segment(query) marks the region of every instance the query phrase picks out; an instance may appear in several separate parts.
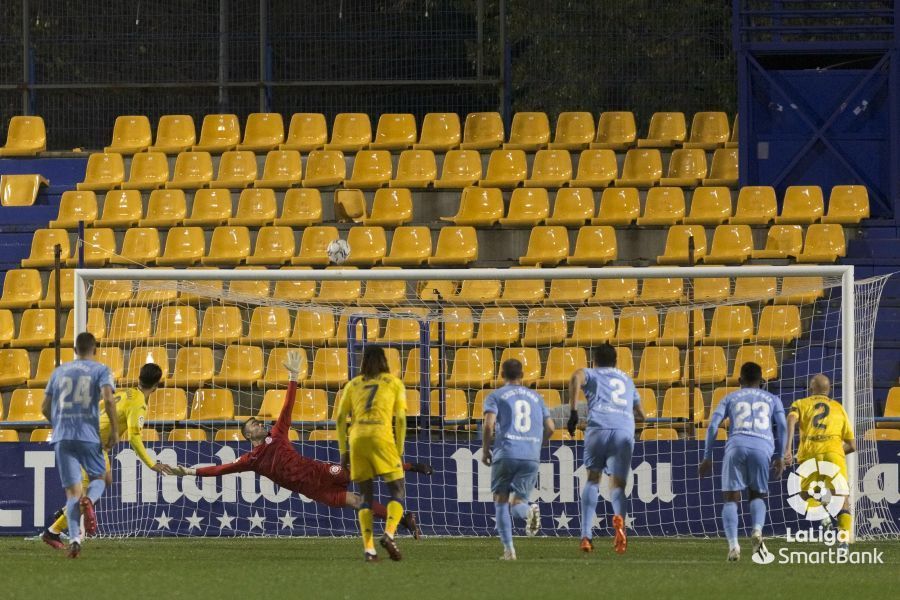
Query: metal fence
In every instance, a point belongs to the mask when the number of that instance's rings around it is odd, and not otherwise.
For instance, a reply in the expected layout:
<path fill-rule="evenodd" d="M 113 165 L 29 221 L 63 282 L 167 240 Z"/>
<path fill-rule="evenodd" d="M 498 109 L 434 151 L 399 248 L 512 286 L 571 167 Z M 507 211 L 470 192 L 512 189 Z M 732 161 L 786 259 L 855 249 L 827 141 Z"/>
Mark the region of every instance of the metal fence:
<path fill-rule="evenodd" d="M 108 143 L 117 114 L 146 114 L 154 121 L 162 114 L 191 114 L 198 122 L 207 113 L 228 112 L 242 116 L 255 111 L 321 112 L 330 118 L 340 112 L 365 112 L 375 119 L 382 112 L 459 112 L 500 109 L 507 119 L 515 110 L 543 110 L 553 115 L 563 110 L 632 109 L 643 124 L 655 110 L 733 109 L 735 92 L 729 5 L 726 1 L 694 0 L 666 3 L 649 0 L 540 1 L 534 0 L 212 0 L 138 2 L 125 0 L 6 0 L 0 27 L 0 115 L 4 122 L 13 114 L 39 114 L 46 119 L 50 149 L 97 148 Z"/>

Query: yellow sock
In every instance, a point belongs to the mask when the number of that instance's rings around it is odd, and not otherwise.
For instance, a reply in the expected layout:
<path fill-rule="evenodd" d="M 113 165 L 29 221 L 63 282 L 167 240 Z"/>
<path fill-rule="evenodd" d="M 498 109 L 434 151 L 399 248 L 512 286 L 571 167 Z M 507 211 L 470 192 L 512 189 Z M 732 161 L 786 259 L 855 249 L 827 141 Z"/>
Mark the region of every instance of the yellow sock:
<path fill-rule="evenodd" d="M 838 527 L 841 531 L 852 532 L 852 517 L 850 513 L 846 512 L 842 512 L 837 515 Z"/>
<path fill-rule="evenodd" d="M 358 517 L 361 529 L 364 546 L 364 550 L 369 553 L 375 553 L 374 537 L 373 530 L 373 514 L 371 509 L 366 508 L 358 511 Z"/>
<path fill-rule="evenodd" d="M 403 515 L 404 510 L 402 504 L 395 500 L 391 500 L 387 505 L 387 517 L 385 527 L 385 532 L 393 539 L 400 521 Z"/>
<path fill-rule="evenodd" d="M 67 518 L 64 512 L 51 526 L 51 529 L 58 533 L 67 531 L 68 528 L 67 523 Z"/>

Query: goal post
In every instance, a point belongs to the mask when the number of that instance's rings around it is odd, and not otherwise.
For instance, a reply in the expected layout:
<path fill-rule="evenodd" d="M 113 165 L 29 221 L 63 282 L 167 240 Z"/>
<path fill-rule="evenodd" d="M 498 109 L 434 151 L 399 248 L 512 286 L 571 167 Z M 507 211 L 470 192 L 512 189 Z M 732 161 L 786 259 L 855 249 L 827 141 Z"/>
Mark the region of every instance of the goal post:
<path fill-rule="evenodd" d="M 175 363 L 180 350 L 196 345 L 213 348 L 215 377 L 185 386 L 189 393 L 233 387 L 236 415 L 262 414 L 263 395 L 271 389 L 263 379 L 232 385 L 223 374 L 223 353 L 232 345 L 259 346 L 259 356 L 271 356 L 276 348 L 304 349 L 311 365 L 301 388 L 326 388 L 330 415 L 340 386 L 316 376 L 313 354 L 341 363 L 343 381 L 355 374 L 361 349 L 370 342 L 388 346 L 419 400 L 412 460 L 435 461 L 444 469 L 433 480 L 410 484 L 410 502 L 419 509 L 426 533 L 437 535 L 483 535 L 492 533 L 486 504 L 488 481 L 480 457 L 480 401 L 496 385 L 501 356 L 535 356 L 530 384 L 542 391 L 558 418 L 566 403 L 563 380 L 599 339 L 611 342 L 630 360 L 637 384 L 653 404 L 652 416 L 639 435 L 643 445 L 628 490 L 634 509 L 633 531 L 640 535 L 721 535 L 717 517 L 718 479 L 698 485 L 694 480 L 709 412 L 734 383 L 738 361 L 757 356 L 773 361 L 770 392 L 785 390 L 785 405 L 802 396 L 811 375 L 826 372 L 854 425 L 860 451 L 848 456 L 851 502 L 859 538 L 897 532 L 893 520 L 881 531 L 871 531 L 856 511 L 891 516 L 884 502 L 859 498 L 861 478 L 877 463 L 877 446 L 864 434 L 875 425 L 871 374 L 875 316 L 884 279 L 856 282 L 852 265 L 800 266 L 408 269 L 74 269 L 74 334 L 90 329 L 89 307 L 113 327 L 115 311 L 136 305 L 147 311 L 154 334 L 119 335 L 112 343 L 99 339 L 100 346 L 116 346 L 122 362 L 135 348 L 163 347 L 166 361 Z M 577 488 L 583 477 L 580 439 L 556 434 L 534 499 L 551 503 L 541 527 L 547 535 L 578 535 Z M 235 512 L 249 524 L 236 528 L 200 529 L 198 506 L 171 508 L 189 525 L 175 533 L 189 535 L 290 535 L 298 530 L 259 526 L 277 515 L 284 497 L 253 502 L 233 491 L 248 481 L 190 483 L 193 494 L 236 503 Z M 202 326 L 189 338 L 167 338 L 155 332 L 164 307 L 188 305 L 200 324 L 214 307 L 236 307 L 238 333 L 226 339 Z M 161 532 L 149 508 L 125 504 L 118 482 L 100 510 L 112 524 L 102 532 L 107 535 L 171 534 L 168 524 Z M 214 464 L 225 457 L 218 443 L 170 442 L 166 437 L 151 446 L 159 457 L 186 457 L 197 464 Z M 287 312 L 295 326 L 288 337 L 247 342 L 258 309 Z M 298 450 L 320 460 L 335 460 L 329 432 L 314 429 L 325 420 L 299 424 Z M 302 315 L 318 309 L 338 321 L 337 339 L 294 339 Z M 356 527 L 350 514 L 311 512 L 300 534 L 344 534 Z M 774 484 L 769 515 L 776 533 L 798 520 Z M 361 288 L 399 282 L 401 293 L 390 301 L 368 300 Z M 112 301 L 95 291 L 103 282 L 123 284 L 134 293 Z M 774 314 L 797 331 L 757 332 Z M 456 371 L 483 360 L 489 376 L 465 378 Z M 414 321 L 402 341 L 387 332 L 390 321 Z M 279 296 L 279 285 L 310 286 L 307 296 Z M 169 485 L 162 480 L 127 481 L 130 491 Z M 514 295 L 512 290 L 535 281 L 538 296 Z M 199 426 L 234 428 L 236 416 Z M 192 416 L 162 427 L 198 426 Z M 441 449 L 445 439 L 461 440 L 459 448 Z M 216 486 L 234 486 L 230 494 L 215 495 Z M 621 298 L 609 291 L 629 288 L 627 282 L 636 282 Z M 133 467 L 119 477 L 142 478 Z M 412 352 L 418 352 L 415 374 L 411 372 Z M 173 374 L 164 385 L 180 386 Z M 306 501 L 294 513 L 308 514 Z M 325 299 L 325 288 L 338 292 Z"/>

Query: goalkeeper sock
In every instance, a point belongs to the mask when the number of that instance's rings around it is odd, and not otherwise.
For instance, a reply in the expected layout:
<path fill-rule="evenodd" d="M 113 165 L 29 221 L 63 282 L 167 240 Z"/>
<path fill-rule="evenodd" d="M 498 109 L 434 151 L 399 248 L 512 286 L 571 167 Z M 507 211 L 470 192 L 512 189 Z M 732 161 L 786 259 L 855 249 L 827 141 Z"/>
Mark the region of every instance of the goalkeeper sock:
<path fill-rule="evenodd" d="M 384 520 L 388 519 L 388 513 L 387 508 L 383 505 L 376 501 L 371 504 L 371 509 L 373 513 L 374 517 Z"/>
<path fill-rule="evenodd" d="M 734 502 L 725 502 L 723 506 L 721 515 L 726 536 L 730 549 L 738 546 L 738 505 Z"/>
<path fill-rule="evenodd" d="M 387 515 L 385 527 L 385 533 L 392 538 L 394 537 L 399 523 L 402 518 L 404 509 L 401 503 L 396 500 L 391 500 L 387 506 Z"/>
<path fill-rule="evenodd" d="M 754 498 L 749 503 L 749 507 L 753 529 L 761 531 L 765 524 L 766 516 L 766 505 L 764 500 L 760 498 Z"/>
<path fill-rule="evenodd" d="M 527 517 L 529 510 L 528 504 L 523 502 L 515 504 L 510 504 L 510 512 L 512 517 L 520 520 L 525 521 Z"/>
<path fill-rule="evenodd" d="M 596 512 L 599 495 L 599 486 L 597 482 L 592 482 L 588 481 L 582 488 L 581 497 L 581 532 L 583 538 L 592 539 L 592 532 L 594 519 Z"/>
<path fill-rule="evenodd" d="M 837 516 L 837 521 L 839 530 L 844 531 L 848 533 L 852 531 L 852 515 L 846 510 L 841 509 Z"/>
<path fill-rule="evenodd" d="M 49 528 L 49 531 L 54 534 L 59 534 L 67 528 L 68 520 L 64 511 L 54 522 Z"/>
<path fill-rule="evenodd" d="M 93 504 L 97 504 L 105 489 L 106 485 L 104 479 L 92 479 L 87 488 L 85 495 L 91 500 Z"/>
<path fill-rule="evenodd" d="M 496 529 L 505 548 L 512 549 L 513 545 L 512 536 L 512 526 L 510 512 L 510 508 L 508 503 L 503 503 L 495 502 Z"/>
<path fill-rule="evenodd" d="M 362 508 L 358 511 L 358 517 L 361 529 L 365 553 L 374 554 L 376 553 L 375 549 L 373 527 L 373 515 L 372 510 L 365 503 Z"/>
<path fill-rule="evenodd" d="M 611 487 L 610 500 L 612 504 L 614 514 L 622 516 L 624 518 L 626 514 L 626 500 L 623 488 L 615 487 Z"/>
<path fill-rule="evenodd" d="M 81 542 L 81 534 L 80 530 L 81 516 L 79 505 L 80 498 L 74 496 L 67 499 L 66 506 L 66 512 L 68 519 L 68 530 L 70 542 Z"/>

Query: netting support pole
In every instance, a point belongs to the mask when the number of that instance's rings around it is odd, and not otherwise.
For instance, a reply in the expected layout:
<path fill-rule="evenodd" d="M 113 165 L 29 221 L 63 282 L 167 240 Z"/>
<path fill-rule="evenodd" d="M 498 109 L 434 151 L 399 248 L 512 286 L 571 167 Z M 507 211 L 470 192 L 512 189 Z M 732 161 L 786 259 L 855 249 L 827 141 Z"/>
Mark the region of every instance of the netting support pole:
<path fill-rule="evenodd" d="M 58 367 L 61 363 L 61 316 L 62 312 L 61 301 L 61 245 L 54 245 L 54 271 L 53 275 L 56 283 L 54 293 L 54 306 L 55 310 L 54 319 L 54 344 L 55 352 L 54 363 Z"/>
<path fill-rule="evenodd" d="M 86 331 L 87 309 L 87 294 L 86 281 L 82 273 L 77 268 L 73 273 L 73 280 L 74 288 L 73 292 L 74 328 L 74 336 Z"/>
<path fill-rule="evenodd" d="M 855 297 L 854 266 L 847 266 L 842 276 L 841 338 L 842 366 L 842 389 L 843 405 L 850 421 L 854 428 L 854 435 L 858 438 L 866 432 L 856 431 L 856 398 L 855 383 L 856 368 Z M 847 471 L 850 478 L 850 511 L 854 526 L 854 536 L 858 526 L 856 516 L 856 502 L 858 495 L 857 453 L 853 452 L 846 457 Z"/>

